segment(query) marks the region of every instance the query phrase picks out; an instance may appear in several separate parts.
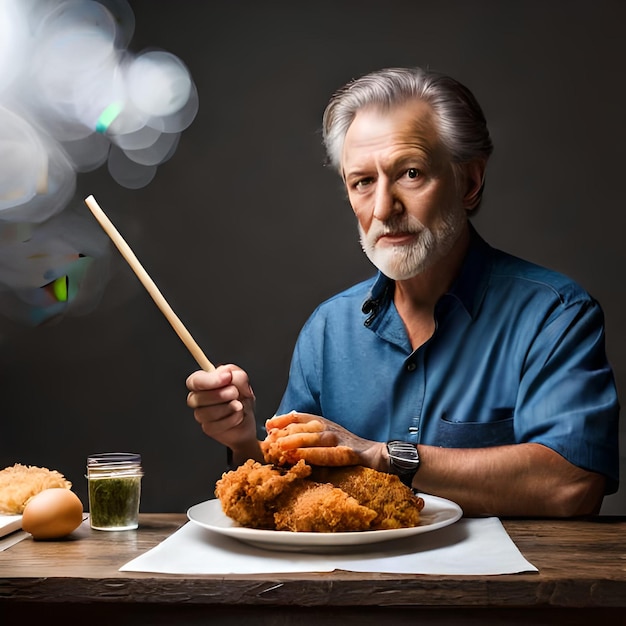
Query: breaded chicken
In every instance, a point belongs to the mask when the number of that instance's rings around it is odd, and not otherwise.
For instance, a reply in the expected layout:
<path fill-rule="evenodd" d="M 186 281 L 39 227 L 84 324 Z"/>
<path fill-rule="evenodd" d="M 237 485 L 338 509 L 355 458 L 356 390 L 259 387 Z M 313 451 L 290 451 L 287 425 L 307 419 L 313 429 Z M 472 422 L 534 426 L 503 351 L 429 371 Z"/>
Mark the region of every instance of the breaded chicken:
<path fill-rule="evenodd" d="M 251 528 L 268 529 L 275 529 L 274 514 L 278 507 L 278 499 L 287 492 L 290 485 L 310 475 L 312 469 L 303 462 L 297 464 L 290 468 L 280 468 L 270 465 L 264 465 L 250 459 L 235 470 L 226 473 L 216 482 L 215 494 L 220 501 L 225 514 L 243 526 Z"/>
<path fill-rule="evenodd" d="M 377 515 L 376 511 L 360 504 L 359 502 L 344 491 L 327 483 L 319 483 L 309 480 L 302 480 L 290 488 L 281 499 L 280 505 L 274 515 L 276 530 L 284 530 L 300 532 L 341 532 L 369 530 L 372 521 Z"/>
<path fill-rule="evenodd" d="M 271 464 L 264 465 L 251 459 L 235 470 L 225 473 L 216 485 L 215 493 L 221 503 L 225 514 L 245 527 L 262 529 L 319 532 L 340 532 L 387 529 L 417 526 L 424 501 L 399 481 L 398 477 L 360 466 L 340 468 L 312 468 L 302 460 L 290 467 L 278 467 Z"/>
<path fill-rule="evenodd" d="M 314 467 L 310 479 L 320 482 L 328 482 L 339 488 L 354 498 L 361 504 L 376 511 L 377 515 L 371 522 L 370 529 L 390 529 L 406 527 L 413 527 L 419 525 L 420 513 L 424 505 L 423 499 L 415 495 L 412 490 L 401 482 L 398 476 L 377 471 L 373 469 L 361 466 L 349 467 Z"/>

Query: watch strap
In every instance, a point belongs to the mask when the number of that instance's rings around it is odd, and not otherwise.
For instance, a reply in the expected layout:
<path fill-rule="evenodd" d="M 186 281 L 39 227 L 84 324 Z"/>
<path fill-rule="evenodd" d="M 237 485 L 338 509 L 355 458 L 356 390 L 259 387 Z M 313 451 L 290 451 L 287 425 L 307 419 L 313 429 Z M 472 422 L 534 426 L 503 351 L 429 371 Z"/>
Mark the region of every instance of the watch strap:
<path fill-rule="evenodd" d="M 405 485 L 412 487 L 413 480 L 420 466 L 420 459 L 416 444 L 409 442 L 398 440 L 392 440 L 387 443 L 387 449 L 389 457 L 390 469 L 393 474 L 396 474 Z"/>

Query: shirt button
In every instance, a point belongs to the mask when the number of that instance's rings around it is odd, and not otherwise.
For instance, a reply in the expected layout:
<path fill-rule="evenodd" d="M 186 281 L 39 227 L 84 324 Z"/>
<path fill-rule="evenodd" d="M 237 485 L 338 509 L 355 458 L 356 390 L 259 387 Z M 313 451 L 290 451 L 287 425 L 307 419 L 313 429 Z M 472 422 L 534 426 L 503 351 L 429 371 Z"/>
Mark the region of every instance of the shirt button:
<path fill-rule="evenodd" d="M 406 370 L 410 372 L 415 371 L 417 367 L 417 365 L 413 362 L 411 362 L 406 365 Z"/>

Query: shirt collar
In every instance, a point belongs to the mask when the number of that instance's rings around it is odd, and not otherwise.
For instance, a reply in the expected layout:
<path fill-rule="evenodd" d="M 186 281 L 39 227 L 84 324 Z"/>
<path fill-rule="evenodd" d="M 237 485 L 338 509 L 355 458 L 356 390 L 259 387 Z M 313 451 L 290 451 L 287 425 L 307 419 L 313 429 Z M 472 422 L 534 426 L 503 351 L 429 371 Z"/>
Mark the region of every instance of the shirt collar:
<path fill-rule="evenodd" d="M 468 249 L 459 274 L 453 283 L 450 289 L 443 297 L 450 296 L 458 300 L 463 306 L 469 315 L 473 318 L 479 309 L 485 294 L 489 280 L 492 262 L 492 249 L 478 233 L 470 222 L 470 240 Z M 387 306 L 393 295 L 393 289 L 394 281 L 378 271 L 375 282 L 362 306 L 363 313 L 367 315 L 366 326 L 371 323 L 383 306 Z"/>
<path fill-rule="evenodd" d="M 491 271 L 493 250 L 470 223 L 470 241 L 467 253 L 458 276 L 447 293 L 453 297 L 457 298 L 472 318 L 476 316 L 486 292 Z"/>

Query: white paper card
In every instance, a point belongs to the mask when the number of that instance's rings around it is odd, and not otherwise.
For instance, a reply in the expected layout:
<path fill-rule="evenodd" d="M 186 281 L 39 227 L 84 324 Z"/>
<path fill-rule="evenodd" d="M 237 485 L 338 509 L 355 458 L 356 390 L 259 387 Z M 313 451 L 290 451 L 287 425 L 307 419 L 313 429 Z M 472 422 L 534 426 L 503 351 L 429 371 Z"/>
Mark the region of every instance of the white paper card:
<path fill-rule="evenodd" d="M 21 529 L 22 515 L 0 515 L 0 537 L 7 535 Z"/>

